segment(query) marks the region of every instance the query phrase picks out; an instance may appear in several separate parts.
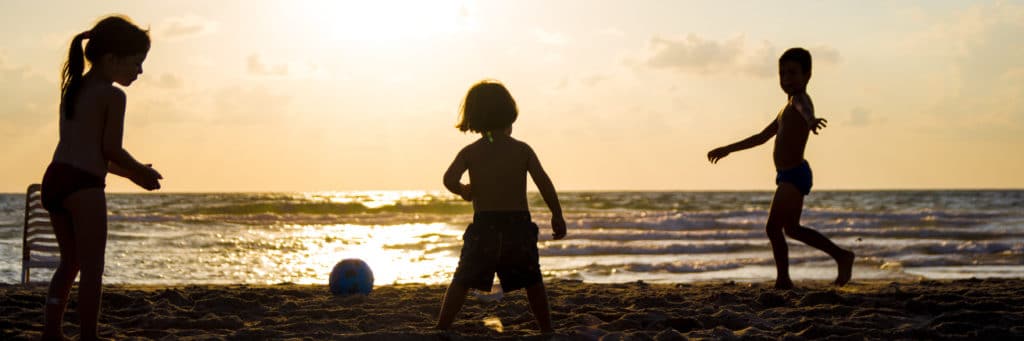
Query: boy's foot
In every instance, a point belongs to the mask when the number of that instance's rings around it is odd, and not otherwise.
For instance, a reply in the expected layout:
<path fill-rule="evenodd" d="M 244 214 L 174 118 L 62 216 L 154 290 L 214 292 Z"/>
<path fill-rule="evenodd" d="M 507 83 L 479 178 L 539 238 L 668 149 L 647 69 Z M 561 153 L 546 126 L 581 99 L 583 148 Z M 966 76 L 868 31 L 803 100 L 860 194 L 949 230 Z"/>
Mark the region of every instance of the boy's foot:
<path fill-rule="evenodd" d="M 838 286 L 842 286 L 846 284 L 851 280 L 852 276 L 852 267 L 854 263 L 855 255 L 852 251 L 844 251 L 843 255 L 836 259 L 838 266 L 838 274 L 837 278 L 834 283 L 834 284 Z"/>
<path fill-rule="evenodd" d="M 791 280 L 787 278 L 785 279 L 777 279 L 775 285 L 775 289 L 784 290 L 789 290 L 793 288 L 794 286 Z"/>

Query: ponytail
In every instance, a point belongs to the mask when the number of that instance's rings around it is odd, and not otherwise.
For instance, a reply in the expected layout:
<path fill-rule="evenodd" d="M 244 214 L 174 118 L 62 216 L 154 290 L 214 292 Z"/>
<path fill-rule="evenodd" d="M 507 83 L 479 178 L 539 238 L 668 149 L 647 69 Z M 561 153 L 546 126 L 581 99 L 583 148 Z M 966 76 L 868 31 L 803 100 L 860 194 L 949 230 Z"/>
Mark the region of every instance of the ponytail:
<path fill-rule="evenodd" d="M 69 51 L 68 58 L 63 67 L 62 73 L 61 92 L 61 110 L 64 114 L 64 118 L 69 120 L 73 118 L 74 101 L 82 82 L 85 61 L 82 44 L 84 39 L 89 39 L 89 31 L 85 31 L 75 36 L 72 41 Z"/>

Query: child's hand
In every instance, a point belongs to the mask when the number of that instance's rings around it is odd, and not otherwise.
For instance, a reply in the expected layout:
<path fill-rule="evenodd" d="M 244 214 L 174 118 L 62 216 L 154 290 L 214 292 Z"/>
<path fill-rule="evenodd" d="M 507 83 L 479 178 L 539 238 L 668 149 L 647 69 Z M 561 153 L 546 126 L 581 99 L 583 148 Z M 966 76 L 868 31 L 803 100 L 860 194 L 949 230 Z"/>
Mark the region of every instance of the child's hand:
<path fill-rule="evenodd" d="M 709 161 L 714 164 L 720 160 L 731 153 L 724 147 L 720 147 L 710 151 L 707 155 Z"/>
<path fill-rule="evenodd" d="M 814 118 L 814 123 L 811 127 L 811 132 L 812 132 L 816 135 L 818 134 L 818 130 L 826 127 L 827 120 L 823 118 Z"/>
<path fill-rule="evenodd" d="M 461 196 L 463 200 L 468 201 L 472 201 L 472 197 L 471 186 L 470 184 L 463 184 L 462 183 L 460 196 Z"/>
<path fill-rule="evenodd" d="M 130 178 L 132 182 L 145 189 L 150 191 L 155 190 L 160 188 L 159 180 L 162 179 L 162 175 L 153 168 L 151 164 L 146 164 L 144 169 Z"/>
<path fill-rule="evenodd" d="M 552 217 L 551 224 L 553 232 L 552 236 L 554 240 L 558 240 L 562 239 L 566 236 L 567 232 L 566 224 L 564 220 L 561 216 Z"/>

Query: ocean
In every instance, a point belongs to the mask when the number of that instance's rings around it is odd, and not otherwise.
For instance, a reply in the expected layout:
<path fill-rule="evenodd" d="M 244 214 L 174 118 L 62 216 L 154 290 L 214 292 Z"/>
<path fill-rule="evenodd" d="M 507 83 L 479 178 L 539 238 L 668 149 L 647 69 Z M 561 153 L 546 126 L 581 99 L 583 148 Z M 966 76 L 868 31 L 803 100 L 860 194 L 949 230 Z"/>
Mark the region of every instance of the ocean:
<path fill-rule="evenodd" d="M 332 267 L 343 258 L 361 258 L 370 265 L 378 285 L 409 283 L 437 284 L 449 281 L 458 259 L 463 231 L 472 218 L 472 205 L 446 193 L 426 191 L 363 191 L 294 193 L 108 194 L 109 228 L 104 283 L 147 284 L 273 284 L 277 283 L 326 284 Z M 773 192 L 559 192 L 569 230 L 567 239 L 555 241 L 550 236 L 550 216 L 539 194 L 530 193 L 530 205 L 534 220 L 541 228 L 539 247 L 544 278 L 562 278 L 601 283 L 629 282 L 768 281 L 775 279 L 774 263 L 764 227 Z M 806 198 L 801 224 L 817 230 L 857 254 L 853 280 L 941 279 L 979 277 L 1024 277 L 1024 190 L 901 191 L 816 191 Z M 17 283 L 20 277 L 24 194 L 0 194 L 0 283 Z M 826 254 L 789 239 L 791 271 L 794 280 L 829 280 L 836 276 L 836 265 Z M 48 282 L 49 271 L 33 270 L 33 281 Z"/>

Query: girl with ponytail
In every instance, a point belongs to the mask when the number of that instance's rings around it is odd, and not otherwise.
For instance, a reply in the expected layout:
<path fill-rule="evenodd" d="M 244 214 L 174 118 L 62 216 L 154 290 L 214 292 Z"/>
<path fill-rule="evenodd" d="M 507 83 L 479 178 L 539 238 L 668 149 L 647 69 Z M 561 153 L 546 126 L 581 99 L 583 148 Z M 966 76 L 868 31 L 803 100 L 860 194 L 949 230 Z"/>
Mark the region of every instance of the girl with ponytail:
<path fill-rule="evenodd" d="M 50 283 L 45 309 L 45 325 L 42 339 L 63 339 L 63 316 L 70 291 L 76 277 L 80 273 L 77 313 L 81 322 L 79 340 L 98 339 L 97 323 L 100 307 L 107 227 L 105 189 L 105 178 L 108 172 L 127 178 L 146 190 L 158 190 L 162 176 L 148 164 L 140 163 L 122 147 L 126 94 L 113 83 L 127 87 L 142 74 L 142 64 L 150 47 L 149 34 L 123 16 L 110 16 L 101 20 L 91 29 L 76 35 L 72 40 L 61 83 L 59 130 L 60 139 L 42 182 L 42 203 L 49 212 L 60 251 L 60 263 Z"/>

